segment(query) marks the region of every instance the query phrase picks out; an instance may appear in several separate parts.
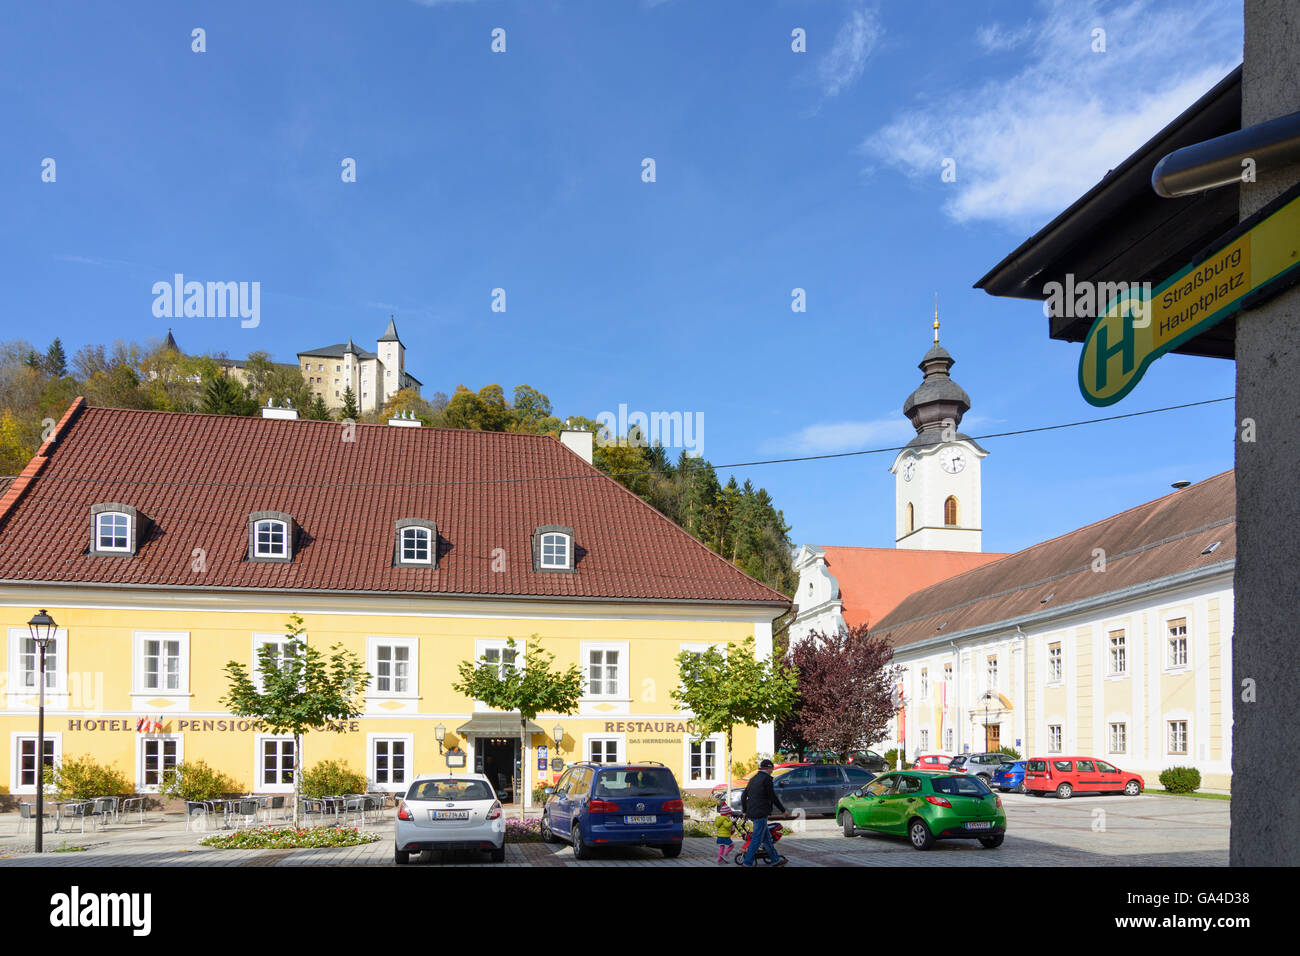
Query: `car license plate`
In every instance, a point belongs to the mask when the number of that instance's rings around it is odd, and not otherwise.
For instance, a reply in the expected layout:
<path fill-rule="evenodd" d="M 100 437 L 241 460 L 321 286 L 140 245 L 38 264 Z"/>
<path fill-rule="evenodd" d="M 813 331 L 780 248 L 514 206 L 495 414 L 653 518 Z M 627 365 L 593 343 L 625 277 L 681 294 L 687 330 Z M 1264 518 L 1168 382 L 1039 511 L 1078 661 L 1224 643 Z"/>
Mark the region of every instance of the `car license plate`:
<path fill-rule="evenodd" d="M 639 824 L 653 824 L 657 822 L 657 816 L 653 815 L 645 815 L 643 816 L 625 816 L 625 823 L 630 825 Z"/>
<path fill-rule="evenodd" d="M 992 823 L 985 821 L 981 822 L 968 822 L 964 825 L 969 829 L 989 829 Z"/>
<path fill-rule="evenodd" d="M 450 820 L 468 820 L 469 815 L 469 811 L 465 810 L 455 810 L 447 811 L 429 810 L 430 819 L 435 821 Z"/>

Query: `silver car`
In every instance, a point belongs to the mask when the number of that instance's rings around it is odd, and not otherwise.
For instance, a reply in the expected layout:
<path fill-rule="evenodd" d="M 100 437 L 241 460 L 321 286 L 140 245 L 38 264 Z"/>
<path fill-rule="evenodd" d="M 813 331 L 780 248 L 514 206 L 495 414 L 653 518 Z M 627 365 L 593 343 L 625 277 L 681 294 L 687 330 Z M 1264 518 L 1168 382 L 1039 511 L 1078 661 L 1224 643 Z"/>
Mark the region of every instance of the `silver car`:
<path fill-rule="evenodd" d="M 399 801 L 396 816 L 394 858 L 396 864 L 408 864 L 412 852 L 440 850 L 473 849 L 490 851 L 492 862 L 502 862 L 504 858 L 505 828 L 503 810 L 492 785 L 483 774 L 467 774 L 454 777 L 448 775 L 419 777 L 412 782 L 404 798 Z"/>
<path fill-rule="evenodd" d="M 962 771 L 971 776 L 979 776 L 986 784 L 990 784 L 994 772 L 1003 764 L 1014 762 L 1015 758 L 1007 754 L 998 752 L 970 754 L 961 767 Z"/>

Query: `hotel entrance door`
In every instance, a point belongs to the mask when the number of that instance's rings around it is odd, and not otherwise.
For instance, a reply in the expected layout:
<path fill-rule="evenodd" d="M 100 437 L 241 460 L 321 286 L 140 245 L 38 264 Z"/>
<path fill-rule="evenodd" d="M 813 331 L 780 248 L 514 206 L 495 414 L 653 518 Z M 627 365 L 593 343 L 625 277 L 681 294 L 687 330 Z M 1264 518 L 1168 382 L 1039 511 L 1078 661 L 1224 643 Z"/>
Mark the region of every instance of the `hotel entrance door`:
<path fill-rule="evenodd" d="M 475 739 L 475 770 L 486 775 L 492 783 L 497 792 L 498 797 L 503 804 L 515 802 L 515 797 L 518 791 L 520 739 L 516 738 L 498 738 L 480 737 Z"/>
<path fill-rule="evenodd" d="M 1000 725 L 996 724 L 986 725 L 986 751 L 991 752 L 996 752 L 1000 746 Z"/>

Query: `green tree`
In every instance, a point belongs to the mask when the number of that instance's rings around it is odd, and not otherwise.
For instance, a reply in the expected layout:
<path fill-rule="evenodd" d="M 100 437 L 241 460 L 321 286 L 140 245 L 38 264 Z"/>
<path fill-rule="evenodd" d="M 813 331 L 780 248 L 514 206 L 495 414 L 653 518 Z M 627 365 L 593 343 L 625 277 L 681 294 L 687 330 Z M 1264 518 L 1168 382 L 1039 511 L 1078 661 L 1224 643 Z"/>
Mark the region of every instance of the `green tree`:
<path fill-rule="evenodd" d="M 331 420 L 331 416 L 322 396 L 317 394 L 312 401 L 307 407 L 303 414 L 303 418 L 314 420 Z"/>
<path fill-rule="evenodd" d="M 733 736 L 736 725 L 758 728 L 761 723 L 782 721 L 790 714 L 798 698 L 798 671 L 774 655 L 762 662 L 756 658 L 754 640 L 752 636 L 739 645 L 730 645 L 724 652 L 713 645 L 702 652 L 683 652 L 676 657 L 682 686 L 670 694 L 682 708 L 693 711 L 694 736 L 699 740 L 720 732 L 725 733 L 727 758 L 727 780 L 732 780 Z"/>
<path fill-rule="evenodd" d="M 43 369 L 46 375 L 56 378 L 61 378 L 67 374 L 67 360 L 65 351 L 60 339 L 56 337 L 50 345 L 43 362 Z"/>
<path fill-rule="evenodd" d="M 477 662 L 463 661 L 458 665 L 459 679 L 451 685 L 453 690 L 499 711 L 520 713 L 521 778 L 515 792 L 520 794 L 521 818 L 531 803 L 531 788 L 527 786 L 529 762 L 527 725 L 540 713 L 570 714 L 575 712 L 583 692 L 583 673 L 576 664 L 571 664 L 566 671 L 551 672 L 554 655 L 541 649 L 539 637 L 535 634 L 527 641 L 523 667 L 516 666 L 517 648 L 513 638 L 508 638 L 500 662 L 484 658 Z"/>
<path fill-rule="evenodd" d="M 236 716 L 254 718 L 275 734 L 293 734 L 295 743 L 293 779 L 294 791 L 294 825 L 298 823 L 302 777 L 301 768 L 303 735 L 310 731 L 335 730 L 343 722 L 362 716 L 364 701 L 364 691 L 370 679 L 363 662 L 340 644 L 331 645 L 329 658 L 308 643 L 302 617 L 292 614 L 286 627 L 286 642 L 279 647 L 269 642 L 259 649 L 256 679 L 241 663 L 232 660 L 224 667 L 230 682 L 230 692 L 220 700 Z"/>
<path fill-rule="evenodd" d="M 257 414 L 258 410 L 257 404 L 236 381 L 226 374 L 216 374 L 205 389 L 202 411 L 211 414 L 240 415 L 249 416 Z"/>
<path fill-rule="evenodd" d="M 447 427 L 487 431 L 506 431 L 512 422 L 512 412 L 505 400 L 501 385 L 486 385 L 476 393 L 462 385 L 458 386 L 444 410 L 445 423 Z"/>
<path fill-rule="evenodd" d="M 356 402 L 356 398 L 349 384 L 345 389 L 343 397 L 343 406 L 340 413 L 340 420 L 345 420 L 350 419 L 355 421 L 360 415 Z"/>

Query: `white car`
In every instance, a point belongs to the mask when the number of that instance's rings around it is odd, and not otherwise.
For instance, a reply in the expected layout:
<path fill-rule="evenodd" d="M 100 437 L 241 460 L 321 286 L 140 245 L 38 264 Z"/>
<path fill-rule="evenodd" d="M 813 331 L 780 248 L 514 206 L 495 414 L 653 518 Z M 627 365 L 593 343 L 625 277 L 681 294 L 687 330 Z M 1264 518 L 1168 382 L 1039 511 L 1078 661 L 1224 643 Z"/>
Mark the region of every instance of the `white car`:
<path fill-rule="evenodd" d="M 504 861 L 505 822 L 501 804 L 491 783 L 483 774 L 467 774 L 459 776 L 442 775 L 420 777 L 413 781 L 404 797 L 399 802 L 396 815 L 394 858 L 396 864 L 408 864 L 411 853 L 431 850 L 473 849 L 490 851 L 493 863 Z"/>

